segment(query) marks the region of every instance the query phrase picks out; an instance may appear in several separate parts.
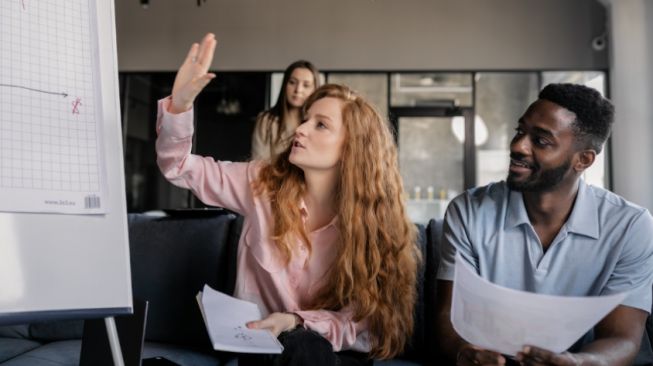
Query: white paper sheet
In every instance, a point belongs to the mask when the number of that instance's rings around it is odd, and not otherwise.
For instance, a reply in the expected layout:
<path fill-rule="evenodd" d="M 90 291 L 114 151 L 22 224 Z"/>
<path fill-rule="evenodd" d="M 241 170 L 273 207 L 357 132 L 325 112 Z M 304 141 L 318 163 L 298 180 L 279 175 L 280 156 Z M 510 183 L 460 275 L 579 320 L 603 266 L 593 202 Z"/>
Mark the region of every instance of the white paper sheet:
<path fill-rule="evenodd" d="M 214 349 L 224 351 L 246 353 L 278 354 L 283 351 L 283 347 L 272 333 L 266 330 L 260 330 L 248 329 L 245 324 L 250 321 L 261 319 L 261 313 L 256 304 L 228 296 L 205 285 L 203 290 L 196 296 Z"/>
<path fill-rule="evenodd" d="M 452 324 L 457 333 L 467 341 L 480 347 L 513 356 L 522 349 L 524 345 L 532 345 L 556 352 L 562 352 L 566 350 L 620 303 L 628 293 L 597 297 L 572 297 L 537 294 L 510 289 L 493 284 L 477 275 L 457 253 L 456 259 L 451 317 Z"/>
<path fill-rule="evenodd" d="M 106 160 L 104 154 L 104 125 L 120 122 L 103 120 L 99 74 L 100 65 L 95 24 L 95 1 L 81 0 L 50 0 L 28 1 L 0 1 L 0 106 L 0 211 L 75 214 L 103 214 L 108 212 L 108 193 Z"/>

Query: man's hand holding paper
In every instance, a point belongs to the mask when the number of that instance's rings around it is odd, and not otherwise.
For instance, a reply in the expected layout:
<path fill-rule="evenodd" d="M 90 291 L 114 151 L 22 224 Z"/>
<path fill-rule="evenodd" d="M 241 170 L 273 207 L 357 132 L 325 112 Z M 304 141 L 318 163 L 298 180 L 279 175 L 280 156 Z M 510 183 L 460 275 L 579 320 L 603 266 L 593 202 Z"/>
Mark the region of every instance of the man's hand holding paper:
<path fill-rule="evenodd" d="M 572 345 L 621 302 L 627 293 L 598 297 L 565 297 L 523 292 L 495 285 L 480 277 L 470 269 L 467 263 L 457 254 L 456 260 L 451 319 L 454 328 L 458 334 L 470 343 L 481 348 L 513 356 L 521 352 L 521 356 L 530 359 L 546 358 L 548 363 L 534 363 L 537 364 L 565 365 L 567 357 L 560 355 Z M 533 346 L 528 349 L 534 354 L 522 352 L 525 346 Z"/>

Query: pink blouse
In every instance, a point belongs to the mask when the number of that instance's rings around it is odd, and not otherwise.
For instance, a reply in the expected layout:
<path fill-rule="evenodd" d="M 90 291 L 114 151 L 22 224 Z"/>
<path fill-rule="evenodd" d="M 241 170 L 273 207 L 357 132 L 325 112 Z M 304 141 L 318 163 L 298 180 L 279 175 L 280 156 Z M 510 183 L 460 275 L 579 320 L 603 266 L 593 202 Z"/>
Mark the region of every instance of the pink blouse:
<path fill-rule="evenodd" d="M 366 321 L 354 322 L 350 311 L 302 310 L 303 304 L 307 304 L 324 282 L 328 270 L 334 263 L 339 234 L 335 219 L 327 225 L 307 234 L 313 247 L 310 257 L 302 241 L 298 239 L 289 264 L 285 265 L 280 252 L 271 238 L 274 219 L 272 215 L 270 203 L 266 197 L 254 195 L 251 185 L 262 166 L 262 162 L 237 163 L 216 161 L 211 158 L 191 154 L 193 130 L 193 110 L 174 115 L 166 111 L 170 102 L 169 97 L 159 101 L 156 128 L 158 136 L 156 143 L 157 162 L 164 176 L 174 185 L 189 189 L 204 203 L 229 209 L 244 216 L 244 224 L 238 246 L 235 296 L 258 304 L 264 317 L 273 312 L 294 312 L 303 318 L 305 327 L 315 331 L 330 341 L 335 351 L 348 350 L 368 352 L 370 348 Z M 300 202 L 304 223 L 308 215 L 304 202 Z"/>

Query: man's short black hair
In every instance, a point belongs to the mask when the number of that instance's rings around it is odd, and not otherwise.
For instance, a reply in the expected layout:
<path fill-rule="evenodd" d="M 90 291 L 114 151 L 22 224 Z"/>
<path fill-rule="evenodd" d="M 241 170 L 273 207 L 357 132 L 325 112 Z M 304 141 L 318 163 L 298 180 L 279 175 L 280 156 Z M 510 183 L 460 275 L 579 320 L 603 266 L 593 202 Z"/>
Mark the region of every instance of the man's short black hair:
<path fill-rule="evenodd" d="M 614 120 L 614 106 L 609 100 L 605 98 L 597 91 L 584 85 L 565 83 L 560 84 L 548 84 L 539 94 L 539 98 L 553 102 L 576 114 L 576 119 L 572 125 L 580 147 L 584 149 L 594 149 L 597 153 L 601 152 L 602 146 L 609 136 L 611 131 L 611 126 Z"/>

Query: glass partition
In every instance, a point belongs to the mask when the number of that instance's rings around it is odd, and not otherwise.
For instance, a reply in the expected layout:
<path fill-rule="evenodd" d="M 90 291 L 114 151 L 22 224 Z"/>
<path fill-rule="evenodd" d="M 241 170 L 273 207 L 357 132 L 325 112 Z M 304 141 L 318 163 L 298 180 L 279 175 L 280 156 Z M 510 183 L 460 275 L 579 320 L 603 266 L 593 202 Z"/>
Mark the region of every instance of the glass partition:
<path fill-rule="evenodd" d="M 448 201 L 467 187 L 478 186 L 505 179 L 509 161 L 509 146 L 517 121 L 531 103 L 536 100 L 540 89 L 550 82 L 567 82 L 584 84 L 606 94 L 606 73 L 601 71 L 431 72 L 337 72 L 323 73 L 328 82 L 349 85 L 379 108 L 380 113 L 391 118 L 397 137 L 400 168 L 409 201 L 409 211 L 416 223 L 442 217 Z M 154 149 L 157 100 L 170 94 L 175 73 L 120 73 L 120 82 L 128 210 L 133 211 L 200 206 L 187 191 L 172 186 L 161 177 L 157 167 Z M 256 72 L 221 72 L 199 97 L 195 107 L 196 125 L 195 152 L 223 160 L 247 160 L 255 118 L 259 112 L 275 103 L 281 85 L 282 73 Z M 589 184 L 609 188 L 608 143 L 593 165 L 583 176 Z M 473 142 L 465 137 L 466 133 L 474 134 Z"/>
<path fill-rule="evenodd" d="M 398 121 L 399 143 L 399 159 L 400 169 L 408 199 L 408 213 L 413 221 L 426 224 L 431 217 L 443 217 L 448 201 L 462 191 L 463 185 L 464 141 L 454 133 L 454 118 L 448 117 L 400 117 Z"/>
<path fill-rule="evenodd" d="M 343 84 L 353 89 L 370 102 L 377 107 L 382 116 L 388 117 L 388 82 L 387 84 L 388 77 L 386 73 L 365 73 L 361 74 L 353 73 L 329 73 L 327 79 L 329 83 Z"/>
<path fill-rule="evenodd" d="M 518 120 L 532 102 L 536 100 L 539 89 L 538 75 L 534 72 L 495 72 L 491 73 L 476 73 L 475 109 L 476 147 L 476 169 L 477 185 L 480 186 L 505 179 L 508 173 L 509 157 L 509 145 L 514 135 Z"/>

